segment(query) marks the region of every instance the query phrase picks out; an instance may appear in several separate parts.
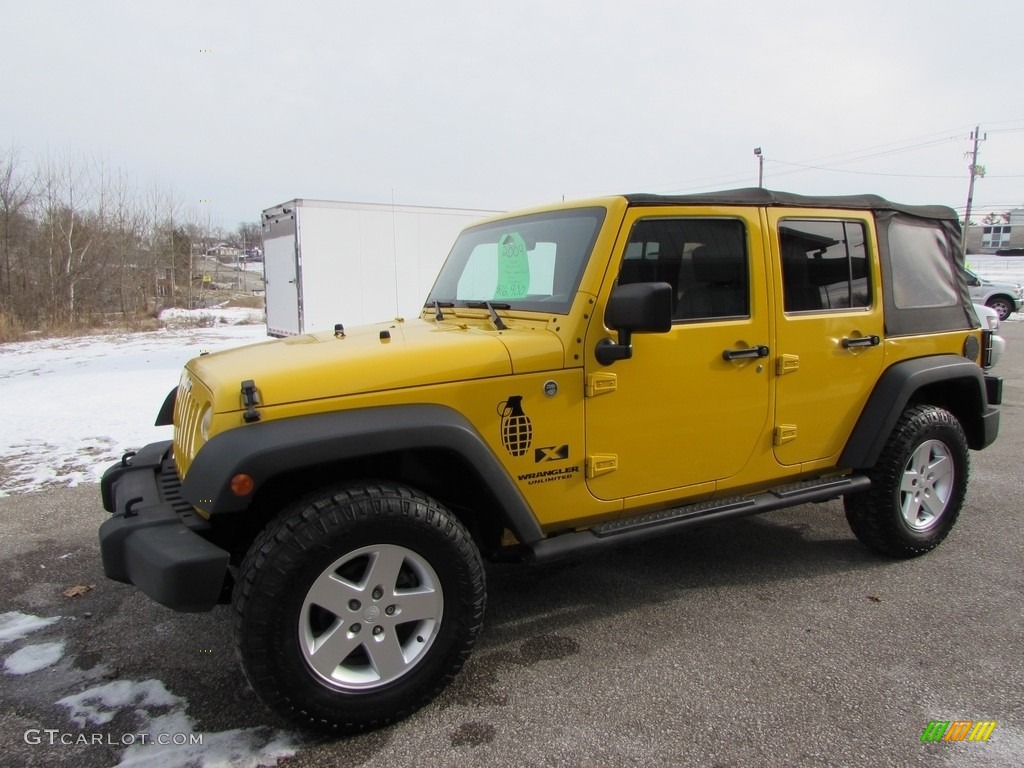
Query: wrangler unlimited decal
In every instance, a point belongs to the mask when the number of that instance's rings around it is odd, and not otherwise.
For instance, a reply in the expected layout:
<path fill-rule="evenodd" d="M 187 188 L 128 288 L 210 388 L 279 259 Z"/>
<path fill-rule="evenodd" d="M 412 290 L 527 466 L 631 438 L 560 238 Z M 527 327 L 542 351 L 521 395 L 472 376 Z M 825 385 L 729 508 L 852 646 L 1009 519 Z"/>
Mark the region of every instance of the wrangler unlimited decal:
<path fill-rule="evenodd" d="M 574 466 L 522 474 L 518 475 L 518 480 L 532 485 L 554 481 L 570 479 L 571 476 L 579 472 L 579 465 Z"/>

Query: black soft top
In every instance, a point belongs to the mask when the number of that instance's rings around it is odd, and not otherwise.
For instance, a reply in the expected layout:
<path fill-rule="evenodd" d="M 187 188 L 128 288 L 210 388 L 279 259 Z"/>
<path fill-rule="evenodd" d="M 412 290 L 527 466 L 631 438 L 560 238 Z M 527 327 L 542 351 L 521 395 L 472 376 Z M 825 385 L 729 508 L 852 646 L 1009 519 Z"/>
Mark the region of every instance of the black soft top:
<path fill-rule="evenodd" d="M 958 222 L 958 215 L 952 208 L 941 205 L 910 205 L 894 203 L 877 195 L 869 194 L 838 196 L 809 196 L 754 187 L 684 195 L 629 194 L 624 196 L 631 205 L 670 205 L 674 206 L 723 205 L 778 206 L 812 208 L 827 208 L 894 211 L 917 217 Z"/>

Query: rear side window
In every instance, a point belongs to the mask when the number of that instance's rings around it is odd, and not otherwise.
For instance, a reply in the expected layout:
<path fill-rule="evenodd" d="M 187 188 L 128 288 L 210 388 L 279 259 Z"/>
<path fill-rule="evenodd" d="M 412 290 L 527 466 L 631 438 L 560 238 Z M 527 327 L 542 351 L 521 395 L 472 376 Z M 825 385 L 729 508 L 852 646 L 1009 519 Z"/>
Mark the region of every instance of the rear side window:
<path fill-rule="evenodd" d="M 786 313 L 835 311 L 870 307 L 872 301 L 869 276 L 865 226 L 863 222 L 847 220 L 810 220 L 788 219 L 779 224 L 779 237 L 781 257 L 784 309 Z"/>
<path fill-rule="evenodd" d="M 959 223 L 953 218 L 931 218 L 894 210 L 879 210 L 875 213 L 882 278 L 886 336 L 898 336 L 975 328 L 976 322 L 963 269 Z"/>
<path fill-rule="evenodd" d="M 897 220 L 890 225 L 888 232 L 889 251 L 893 256 L 891 263 L 893 300 L 896 307 L 902 309 L 932 308 L 955 306 L 958 302 L 958 289 L 953 271 L 953 265 L 947 255 L 947 244 L 942 230 L 929 225 Z"/>
<path fill-rule="evenodd" d="M 673 319 L 677 321 L 693 321 L 747 317 L 750 313 L 749 280 L 749 260 L 744 222 L 732 219 L 652 218 L 639 220 L 632 229 L 618 277 L 619 284 L 643 282 L 666 282 L 672 286 Z"/>

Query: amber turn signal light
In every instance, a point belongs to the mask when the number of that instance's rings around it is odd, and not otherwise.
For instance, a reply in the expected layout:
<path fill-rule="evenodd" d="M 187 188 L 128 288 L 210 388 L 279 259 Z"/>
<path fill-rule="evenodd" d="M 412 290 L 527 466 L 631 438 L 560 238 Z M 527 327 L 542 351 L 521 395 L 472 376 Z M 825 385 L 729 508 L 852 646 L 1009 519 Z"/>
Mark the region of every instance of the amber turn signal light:
<path fill-rule="evenodd" d="M 252 493 L 254 486 L 254 479 L 248 474 L 241 473 L 233 476 L 230 482 L 230 490 L 237 496 L 246 496 Z"/>

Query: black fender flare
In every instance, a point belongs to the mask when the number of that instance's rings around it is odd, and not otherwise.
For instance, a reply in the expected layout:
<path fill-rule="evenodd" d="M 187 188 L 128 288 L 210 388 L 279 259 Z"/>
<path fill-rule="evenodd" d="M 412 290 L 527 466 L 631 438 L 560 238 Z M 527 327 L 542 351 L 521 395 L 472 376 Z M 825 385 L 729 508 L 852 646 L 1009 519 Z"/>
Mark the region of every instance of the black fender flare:
<path fill-rule="evenodd" d="M 971 448 L 980 449 L 989 444 L 995 436 L 987 437 L 992 425 L 983 423 L 994 414 L 998 427 L 998 411 L 988 407 L 984 374 L 980 367 L 966 358 L 952 354 L 941 354 L 897 362 L 888 368 L 878 380 L 839 458 L 838 466 L 854 468 L 870 467 L 875 464 L 896 422 L 915 394 L 925 387 L 944 382 L 958 385 L 970 396 L 962 403 L 961 415 L 968 410 L 976 412 L 976 417 L 961 418 Z M 969 402 L 976 390 L 977 403 Z"/>
<path fill-rule="evenodd" d="M 155 426 L 173 425 L 173 417 L 179 386 L 175 386 L 167 395 L 159 411 L 155 421 Z"/>
<path fill-rule="evenodd" d="M 390 453 L 402 448 L 428 449 L 435 448 L 455 452 L 465 459 L 491 491 L 506 526 L 524 543 L 541 540 L 543 533 L 532 511 L 516 485 L 479 433 L 465 417 L 450 407 L 431 404 L 413 404 L 338 411 L 265 421 L 242 426 L 220 433 L 203 445 L 194 458 L 182 483 L 181 494 L 190 503 L 214 514 L 238 512 L 247 508 L 259 487 L 275 477 L 294 470 L 356 458 Z M 231 478 L 240 473 L 249 474 L 255 481 L 254 493 L 240 498 L 230 490 Z"/>

